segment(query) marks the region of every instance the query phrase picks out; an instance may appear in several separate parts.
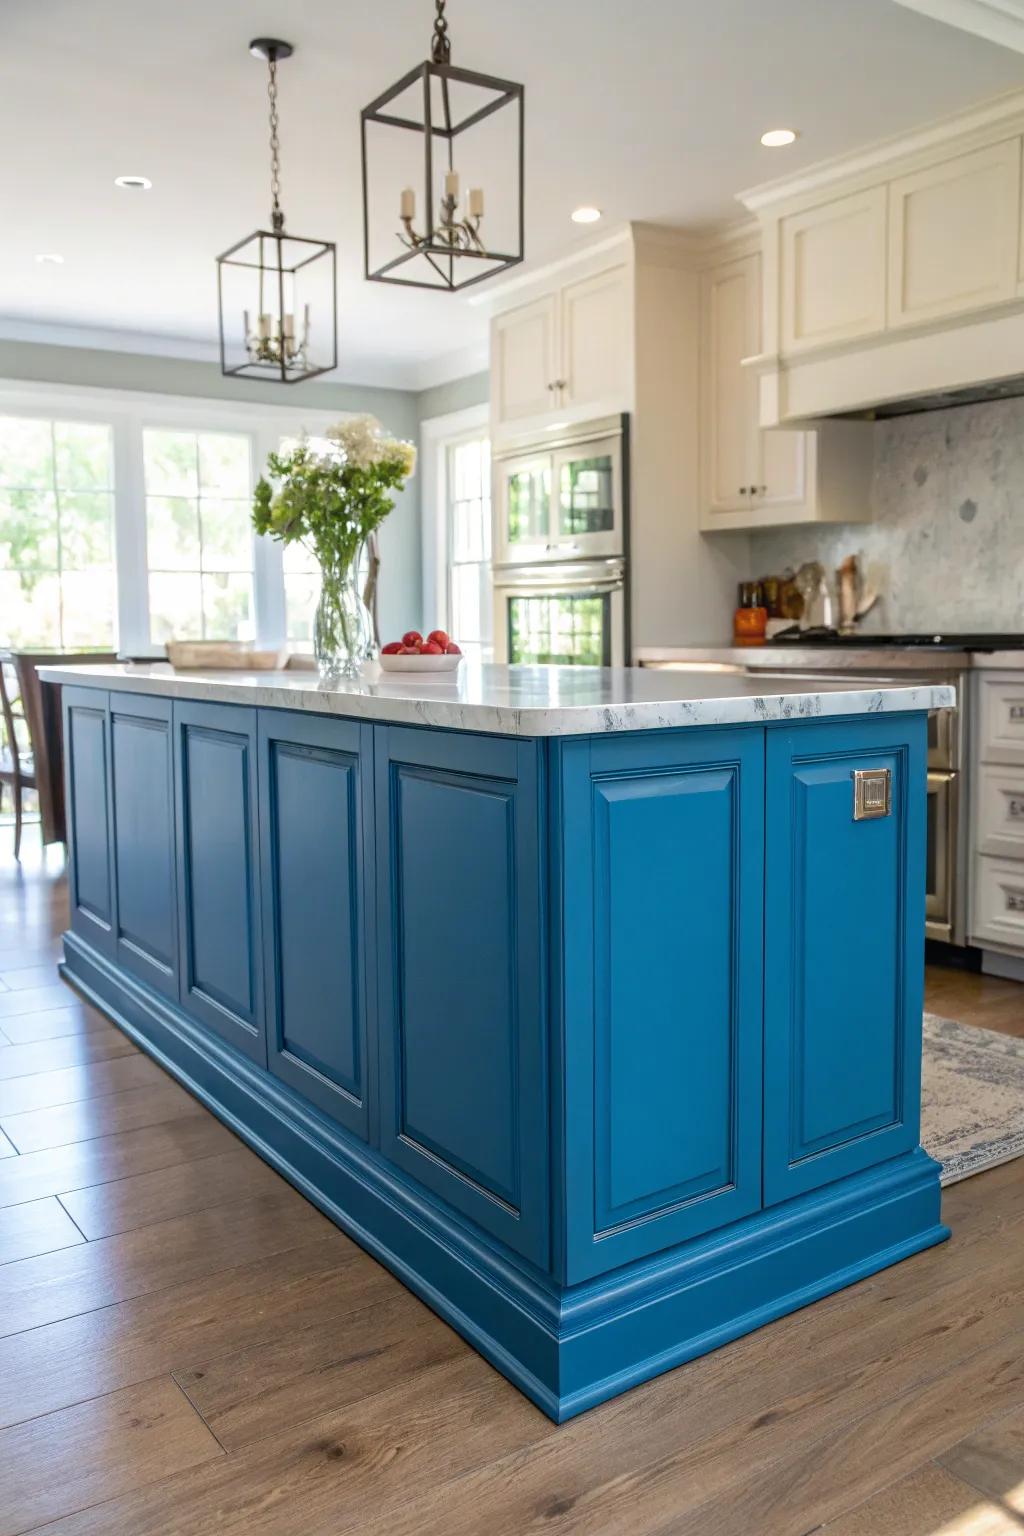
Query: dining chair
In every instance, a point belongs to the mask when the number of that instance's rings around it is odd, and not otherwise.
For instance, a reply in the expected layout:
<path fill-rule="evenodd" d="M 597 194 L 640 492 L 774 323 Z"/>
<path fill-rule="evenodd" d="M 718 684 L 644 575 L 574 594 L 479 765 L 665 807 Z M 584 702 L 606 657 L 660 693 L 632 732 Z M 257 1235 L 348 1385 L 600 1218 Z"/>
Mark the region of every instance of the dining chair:
<path fill-rule="evenodd" d="M 2 806 L 4 784 L 11 787 L 15 820 L 14 857 L 19 861 L 23 818 L 23 791 L 37 788 L 34 756 L 14 657 L 8 652 L 0 652 L 0 780 L 0 810 Z"/>

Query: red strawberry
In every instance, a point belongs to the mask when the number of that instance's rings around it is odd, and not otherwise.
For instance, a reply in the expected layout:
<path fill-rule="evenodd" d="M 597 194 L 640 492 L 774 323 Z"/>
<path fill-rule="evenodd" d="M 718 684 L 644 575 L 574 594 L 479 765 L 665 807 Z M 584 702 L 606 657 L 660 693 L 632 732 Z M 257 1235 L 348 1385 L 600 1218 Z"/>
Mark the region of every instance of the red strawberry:
<path fill-rule="evenodd" d="M 402 644 L 408 647 L 412 647 L 421 642 L 422 636 L 419 631 L 411 630 L 402 635 Z"/>
<path fill-rule="evenodd" d="M 438 655 L 443 654 L 443 650 L 441 646 L 431 640 L 427 641 L 420 646 L 420 654 L 429 655 Z"/>
<path fill-rule="evenodd" d="M 449 641 L 445 649 L 446 654 L 462 655 L 461 648 L 454 642 Z"/>
<path fill-rule="evenodd" d="M 390 642 L 382 647 L 381 654 L 385 654 L 390 655 L 402 653 L 403 646 L 401 641 Z"/>
<path fill-rule="evenodd" d="M 429 633 L 428 640 L 438 646 L 443 653 L 450 643 L 450 637 L 446 632 L 440 629 L 434 629 Z"/>

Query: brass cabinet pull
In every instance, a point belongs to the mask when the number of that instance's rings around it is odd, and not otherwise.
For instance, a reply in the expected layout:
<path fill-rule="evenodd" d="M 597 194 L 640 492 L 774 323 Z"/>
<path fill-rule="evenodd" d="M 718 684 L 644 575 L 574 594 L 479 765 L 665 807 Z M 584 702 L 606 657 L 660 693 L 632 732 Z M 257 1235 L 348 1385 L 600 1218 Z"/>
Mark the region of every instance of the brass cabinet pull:
<path fill-rule="evenodd" d="M 854 770 L 852 774 L 854 789 L 853 817 L 855 821 L 881 818 L 891 815 L 891 769 Z"/>

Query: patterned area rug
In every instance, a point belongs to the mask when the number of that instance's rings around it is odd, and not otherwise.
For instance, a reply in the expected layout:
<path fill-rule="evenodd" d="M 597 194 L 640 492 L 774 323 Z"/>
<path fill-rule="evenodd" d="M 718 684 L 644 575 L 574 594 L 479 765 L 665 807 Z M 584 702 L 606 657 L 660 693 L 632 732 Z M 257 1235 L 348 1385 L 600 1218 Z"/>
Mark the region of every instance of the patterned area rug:
<path fill-rule="evenodd" d="M 1024 1154 L 1024 1040 L 925 1013 L 923 1022 L 922 1145 L 942 1166 L 942 1185 L 951 1184 Z"/>

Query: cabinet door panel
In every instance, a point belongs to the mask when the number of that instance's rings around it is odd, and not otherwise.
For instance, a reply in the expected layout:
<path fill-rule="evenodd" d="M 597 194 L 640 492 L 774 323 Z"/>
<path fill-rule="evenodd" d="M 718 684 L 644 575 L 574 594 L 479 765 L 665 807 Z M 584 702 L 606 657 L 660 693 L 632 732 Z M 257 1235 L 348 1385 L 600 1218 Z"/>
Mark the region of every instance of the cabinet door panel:
<path fill-rule="evenodd" d="M 550 295 L 497 317 L 492 324 L 492 406 L 495 424 L 513 422 L 550 412 L 558 403 L 554 385 L 558 375 L 557 297 Z"/>
<path fill-rule="evenodd" d="M 753 461 L 758 411 L 756 374 L 741 366 L 742 359 L 757 352 L 758 321 L 757 310 L 760 296 L 759 259 L 756 255 L 736 260 L 705 274 L 703 281 L 702 336 L 704 355 L 704 419 L 703 443 L 706 505 L 713 513 L 747 512 L 756 467 Z"/>
<path fill-rule="evenodd" d="M 922 716 L 769 729 L 767 761 L 767 885 L 765 943 L 765 1202 L 775 1203 L 863 1169 L 917 1146 L 920 1088 L 919 1046 L 923 987 L 926 718 Z M 891 812 L 877 819 L 854 820 L 854 771 L 884 769 L 891 775 Z"/>
<path fill-rule="evenodd" d="M 177 923 L 174 854 L 174 804 L 171 713 L 171 701 L 113 693 L 110 710 L 113 787 L 114 862 L 117 888 L 117 957 L 120 964 L 169 997 L 178 997 Z"/>
<path fill-rule="evenodd" d="M 97 689 L 66 687 L 61 691 L 64 722 L 66 792 L 69 809 L 71 928 L 87 942 L 111 958 L 114 953 L 114 887 L 111 857 L 109 759 L 109 714 L 107 693 Z"/>
<path fill-rule="evenodd" d="M 572 1283 L 717 1228 L 758 1209 L 761 1201 L 761 865 L 763 812 L 763 735 L 759 730 L 689 732 L 564 744 L 561 792 L 565 974 L 567 1279 Z"/>
<path fill-rule="evenodd" d="M 1021 158 L 1018 138 L 931 166 L 894 181 L 890 186 L 889 324 L 900 327 L 1014 298 L 1017 284 Z"/>
<path fill-rule="evenodd" d="M 372 727 L 341 720 L 318 720 L 270 710 L 261 714 L 259 725 L 262 889 L 267 978 L 268 1066 L 272 1072 L 365 1140 L 368 1134 L 368 1101 L 365 837 L 371 836 Z"/>
<path fill-rule="evenodd" d="M 782 352 L 869 335 L 883 330 L 886 322 L 886 187 L 879 186 L 785 218 L 782 223 Z"/>
<path fill-rule="evenodd" d="M 535 743 L 379 727 L 376 747 L 381 1069 L 381 1147 L 387 1156 L 518 1251 L 543 1265 L 547 1254 L 547 1193 L 546 1036 L 540 963 L 540 879 L 537 810 L 537 749 Z"/>
<path fill-rule="evenodd" d="M 263 1065 L 267 1063 L 263 1019 L 256 872 L 256 711 L 231 705 L 174 703 L 182 1004 L 199 1020 Z"/>
<path fill-rule="evenodd" d="M 625 265 L 568 284 L 561 293 L 562 390 L 552 403 L 570 407 L 590 405 L 604 409 L 622 408 L 628 404 L 629 378 L 629 279 Z"/>

